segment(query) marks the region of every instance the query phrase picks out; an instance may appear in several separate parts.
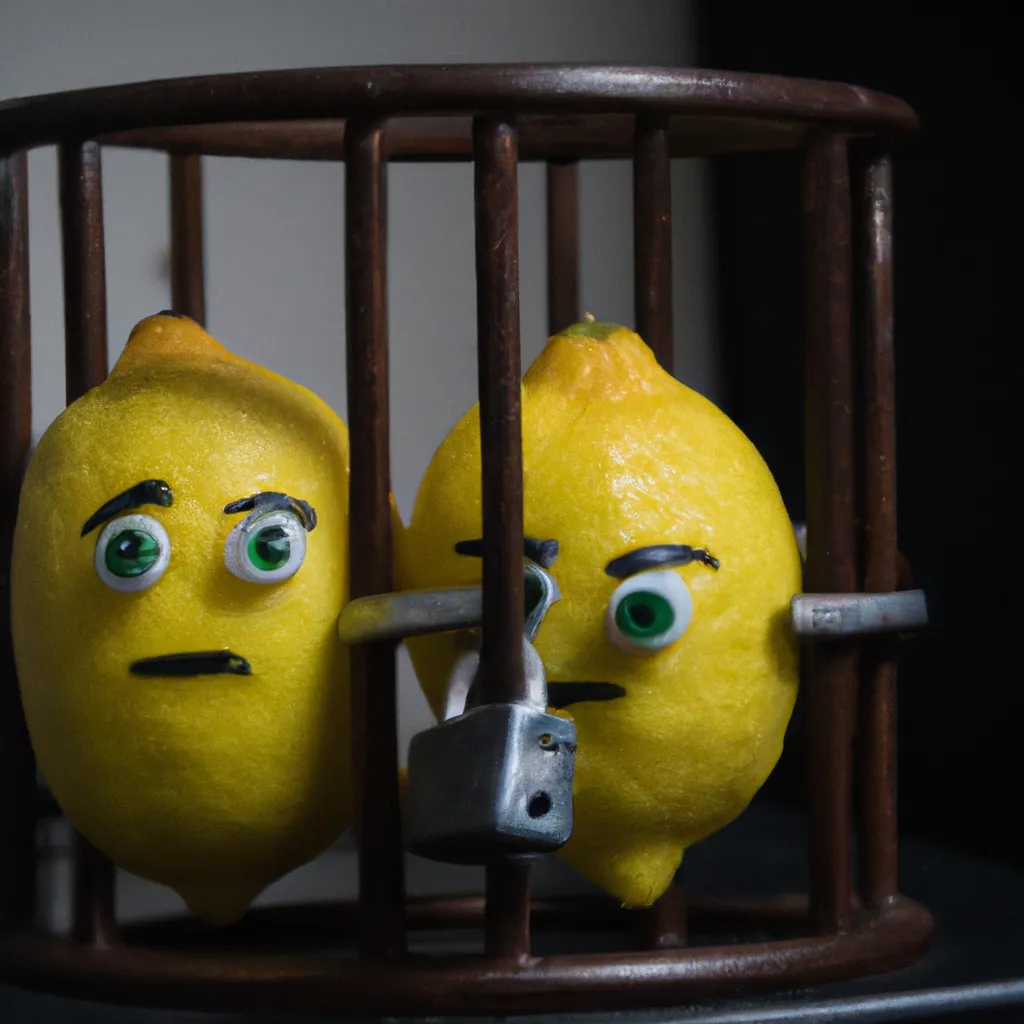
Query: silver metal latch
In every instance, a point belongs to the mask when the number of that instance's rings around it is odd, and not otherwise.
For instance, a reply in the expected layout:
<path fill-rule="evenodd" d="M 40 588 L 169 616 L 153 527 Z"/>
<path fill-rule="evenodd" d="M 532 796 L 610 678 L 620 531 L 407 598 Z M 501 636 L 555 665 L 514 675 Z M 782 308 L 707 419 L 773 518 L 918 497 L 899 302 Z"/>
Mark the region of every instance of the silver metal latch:
<path fill-rule="evenodd" d="M 911 633 L 925 628 L 929 621 L 924 590 L 913 589 L 884 593 L 801 593 L 791 599 L 791 624 L 794 634 L 803 639 L 820 641 L 870 635 Z M 801 559 L 807 561 L 807 525 L 796 521 L 793 526 Z"/>
<path fill-rule="evenodd" d="M 823 640 L 877 634 L 914 632 L 923 628 L 928 624 L 927 604 L 923 590 L 908 590 L 886 593 L 799 594 L 791 600 L 791 620 L 794 633 L 801 638 Z"/>
<path fill-rule="evenodd" d="M 406 849 L 427 858 L 453 863 L 482 864 L 533 857 L 556 850 L 570 838 L 573 825 L 573 793 L 576 735 L 573 721 L 547 713 L 547 685 L 543 663 L 532 643 L 551 605 L 561 597 L 555 580 L 535 563 L 525 563 L 526 606 L 523 647 L 526 699 L 521 702 L 478 704 L 480 657 L 477 649 L 460 656 L 450 674 L 441 723 L 414 736 L 409 747 L 403 830 Z M 348 644 L 481 627 L 482 593 L 479 587 L 383 595 L 350 603 L 339 621 L 339 636 Z"/>

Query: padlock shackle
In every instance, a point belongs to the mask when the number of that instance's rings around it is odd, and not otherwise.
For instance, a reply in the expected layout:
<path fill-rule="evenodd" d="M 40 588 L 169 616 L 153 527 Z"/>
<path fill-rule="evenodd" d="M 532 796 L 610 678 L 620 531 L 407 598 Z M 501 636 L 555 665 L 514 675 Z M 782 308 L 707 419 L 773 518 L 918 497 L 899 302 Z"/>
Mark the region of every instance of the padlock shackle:
<path fill-rule="evenodd" d="M 465 652 L 457 659 L 448 681 L 441 721 L 446 721 L 459 716 L 479 705 L 474 698 L 479 691 L 475 685 L 479 668 L 479 650 Z M 548 696 L 546 674 L 542 659 L 534 646 L 524 636 L 523 645 L 523 660 L 526 685 L 526 698 L 522 702 L 538 709 L 547 710 Z"/>

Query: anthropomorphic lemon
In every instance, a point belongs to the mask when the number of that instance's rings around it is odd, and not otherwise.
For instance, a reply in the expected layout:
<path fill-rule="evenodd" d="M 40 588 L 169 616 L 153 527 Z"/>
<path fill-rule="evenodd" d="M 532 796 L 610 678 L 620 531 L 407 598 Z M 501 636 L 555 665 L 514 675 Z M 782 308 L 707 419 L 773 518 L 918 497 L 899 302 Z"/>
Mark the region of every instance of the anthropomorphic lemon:
<path fill-rule="evenodd" d="M 687 847 L 723 826 L 744 810 L 779 758 L 797 692 L 797 649 L 788 627 L 789 601 L 801 586 L 801 563 L 791 523 L 771 474 L 752 444 L 718 408 L 662 370 L 640 337 L 620 326 L 588 322 L 553 337 L 523 379 L 525 556 L 541 562 L 556 579 L 563 597 L 548 611 L 535 642 L 547 670 L 550 705 L 576 722 L 577 744 L 574 833 L 560 855 L 628 907 L 648 906 L 669 886 Z M 479 415 L 474 407 L 437 450 L 419 490 L 411 522 L 399 543 L 398 577 L 408 589 L 479 583 L 482 574 L 473 541 L 481 536 Z M 463 633 L 447 633 L 407 641 L 414 665 L 433 712 L 441 713 L 449 670 L 468 640 Z"/>
<path fill-rule="evenodd" d="M 46 780 L 69 819 L 91 843 L 125 869 L 177 889 L 195 914 L 217 925 L 237 920 L 264 886 L 323 851 L 350 821 L 348 658 L 335 629 L 347 590 L 348 437 L 345 426 L 321 400 L 300 386 L 230 354 L 190 319 L 161 313 L 138 324 L 109 378 L 66 409 L 44 434 L 28 468 L 21 495 L 13 552 L 12 613 L 17 670 L 31 739 Z"/>

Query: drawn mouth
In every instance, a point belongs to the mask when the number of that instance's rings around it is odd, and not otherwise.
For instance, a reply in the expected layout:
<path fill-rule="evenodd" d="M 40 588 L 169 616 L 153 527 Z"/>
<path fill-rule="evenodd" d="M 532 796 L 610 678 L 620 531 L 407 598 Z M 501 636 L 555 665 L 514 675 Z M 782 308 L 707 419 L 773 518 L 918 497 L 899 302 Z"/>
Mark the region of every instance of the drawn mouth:
<path fill-rule="evenodd" d="M 130 673 L 144 676 L 185 677 L 220 674 L 251 675 L 252 669 L 247 659 L 228 650 L 189 652 L 164 655 L 137 660 L 130 665 Z"/>
<path fill-rule="evenodd" d="M 549 682 L 547 686 L 548 695 L 547 700 L 549 707 L 563 709 L 575 703 L 612 700 L 626 696 L 626 691 L 622 686 L 605 682 Z"/>

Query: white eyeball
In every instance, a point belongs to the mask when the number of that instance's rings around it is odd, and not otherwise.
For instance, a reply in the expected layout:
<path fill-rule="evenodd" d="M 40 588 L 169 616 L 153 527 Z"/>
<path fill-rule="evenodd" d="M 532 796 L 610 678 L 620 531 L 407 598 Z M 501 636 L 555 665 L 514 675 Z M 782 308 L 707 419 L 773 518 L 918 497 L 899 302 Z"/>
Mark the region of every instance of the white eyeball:
<path fill-rule="evenodd" d="M 606 630 L 609 640 L 624 652 L 634 654 L 651 654 L 663 649 L 678 641 L 685 633 L 693 617 L 693 603 L 689 588 L 676 571 L 661 570 L 638 574 L 623 581 L 612 594 L 606 610 Z"/>
<path fill-rule="evenodd" d="M 95 568 L 101 580 L 112 589 L 122 592 L 137 592 L 149 587 L 162 576 L 168 564 L 171 548 L 169 537 L 163 525 L 153 517 L 141 514 L 133 514 L 116 518 L 107 524 L 97 539 L 94 557 Z"/>
<path fill-rule="evenodd" d="M 293 576 L 303 564 L 306 550 L 306 530 L 297 515 L 280 509 L 251 519 L 244 520 L 233 528 L 226 539 L 224 557 L 226 566 L 232 574 L 245 581 L 266 584 L 280 582 Z"/>

